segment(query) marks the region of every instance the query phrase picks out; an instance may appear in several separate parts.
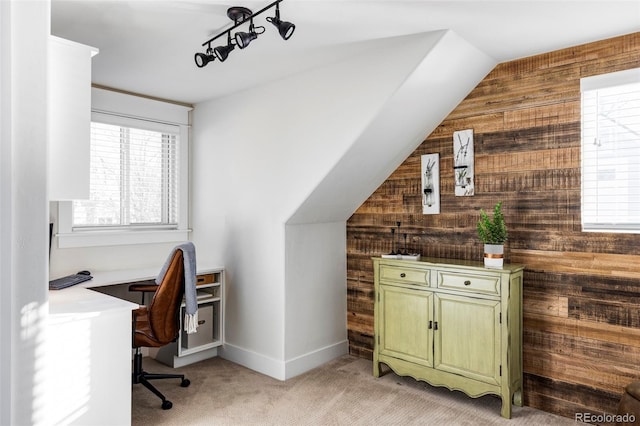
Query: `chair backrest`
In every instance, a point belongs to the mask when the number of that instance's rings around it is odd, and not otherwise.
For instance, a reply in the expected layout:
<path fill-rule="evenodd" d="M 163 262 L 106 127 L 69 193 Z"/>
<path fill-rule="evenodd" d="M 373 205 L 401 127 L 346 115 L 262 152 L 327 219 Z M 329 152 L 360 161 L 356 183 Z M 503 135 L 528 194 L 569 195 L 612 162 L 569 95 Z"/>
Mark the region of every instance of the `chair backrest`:
<path fill-rule="evenodd" d="M 184 294 L 184 266 L 182 249 L 176 250 L 164 277 L 155 293 L 151 302 L 148 308 L 149 321 L 151 329 L 157 340 L 164 344 L 168 344 L 178 337 L 180 308 Z"/>

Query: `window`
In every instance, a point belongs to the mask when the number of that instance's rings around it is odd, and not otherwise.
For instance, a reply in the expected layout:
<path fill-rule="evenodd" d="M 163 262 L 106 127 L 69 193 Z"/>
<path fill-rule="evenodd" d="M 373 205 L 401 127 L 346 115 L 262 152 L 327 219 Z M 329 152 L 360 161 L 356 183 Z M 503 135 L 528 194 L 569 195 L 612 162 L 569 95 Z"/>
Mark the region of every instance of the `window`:
<path fill-rule="evenodd" d="M 90 191 L 90 200 L 73 201 L 73 230 L 104 228 L 112 229 L 121 228 L 157 228 L 177 229 L 178 221 L 178 181 L 179 127 L 109 116 L 104 114 L 93 114 L 91 126 Z"/>
<path fill-rule="evenodd" d="M 587 231 L 620 232 L 640 233 L 640 69 L 624 71 L 581 79 L 582 108 L 582 230 Z"/>
<path fill-rule="evenodd" d="M 92 87 L 92 110 L 90 148 L 90 199 L 58 202 L 58 247 L 64 248 L 130 244 L 178 242 L 188 240 L 189 144 L 189 107 Z"/>

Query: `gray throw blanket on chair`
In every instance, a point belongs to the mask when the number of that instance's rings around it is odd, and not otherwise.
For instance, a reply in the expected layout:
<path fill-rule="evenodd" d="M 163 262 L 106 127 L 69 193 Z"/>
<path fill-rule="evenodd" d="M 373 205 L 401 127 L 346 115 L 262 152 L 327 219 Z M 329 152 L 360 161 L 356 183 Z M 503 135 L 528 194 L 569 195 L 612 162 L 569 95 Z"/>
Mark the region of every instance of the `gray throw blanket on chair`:
<path fill-rule="evenodd" d="M 174 247 L 155 280 L 156 284 L 160 284 L 166 273 L 176 250 L 182 250 L 184 265 L 184 273 L 186 308 L 184 323 L 184 330 L 189 334 L 197 332 L 198 322 L 198 308 L 196 290 L 196 258 L 195 247 L 192 242 L 187 242 Z"/>

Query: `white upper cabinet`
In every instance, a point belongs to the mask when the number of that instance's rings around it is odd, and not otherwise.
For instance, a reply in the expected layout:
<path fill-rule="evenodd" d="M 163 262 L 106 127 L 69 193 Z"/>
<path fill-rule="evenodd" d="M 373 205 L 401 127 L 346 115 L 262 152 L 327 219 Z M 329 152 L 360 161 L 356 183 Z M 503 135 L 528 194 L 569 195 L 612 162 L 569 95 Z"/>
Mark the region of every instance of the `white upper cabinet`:
<path fill-rule="evenodd" d="M 48 83 L 49 101 L 49 199 L 53 201 L 64 200 L 89 199 L 90 122 L 91 118 L 91 58 L 98 53 L 98 49 L 60 38 L 51 35 L 49 45 L 49 79 Z"/>

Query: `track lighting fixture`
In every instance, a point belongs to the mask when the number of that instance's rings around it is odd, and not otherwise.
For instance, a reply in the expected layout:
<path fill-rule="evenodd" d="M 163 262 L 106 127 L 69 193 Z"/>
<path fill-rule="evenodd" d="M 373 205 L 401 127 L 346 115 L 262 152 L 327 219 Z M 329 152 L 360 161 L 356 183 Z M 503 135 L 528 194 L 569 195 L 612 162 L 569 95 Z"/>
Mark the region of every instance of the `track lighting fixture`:
<path fill-rule="evenodd" d="M 216 59 L 222 62 L 226 60 L 229 54 L 237 46 L 241 49 L 245 48 L 261 34 L 265 32 L 265 27 L 254 25 L 253 18 L 276 5 L 275 17 L 268 17 L 266 20 L 274 25 L 278 29 L 280 36 L 285 40 L 289 40 L 295 29 L 295 25 L 290 22 L 282 21 L 280 18 L 279 3 L 284 0 L 277 0 L 255 13 L 249 9 L 244 7 L 232 7 L 227 10 L 227 15 L 234 23 L 232 27 L 215 36 L 201 45 L 207 47 L 206 53 L 196 53 L 194 57 L 197 67 L 201 68 L 205 66 Z M 227 34 L 227 45 L 222 45 L 211 49 L 211 42 Z M 232 37 L 231 32 L 248 21 L 250 22 L 248 32 L 237 31 Z"/>

